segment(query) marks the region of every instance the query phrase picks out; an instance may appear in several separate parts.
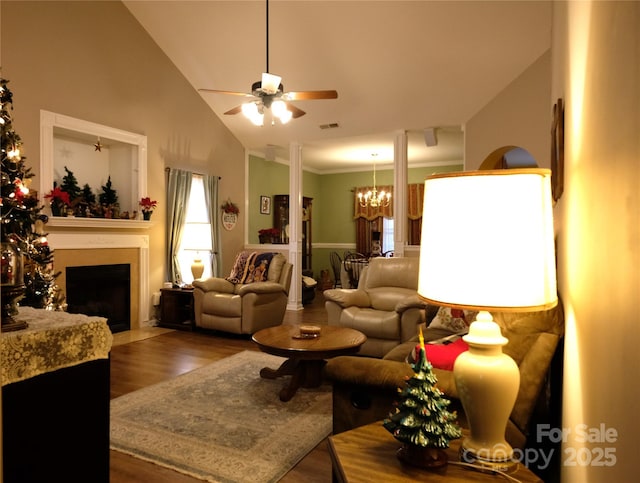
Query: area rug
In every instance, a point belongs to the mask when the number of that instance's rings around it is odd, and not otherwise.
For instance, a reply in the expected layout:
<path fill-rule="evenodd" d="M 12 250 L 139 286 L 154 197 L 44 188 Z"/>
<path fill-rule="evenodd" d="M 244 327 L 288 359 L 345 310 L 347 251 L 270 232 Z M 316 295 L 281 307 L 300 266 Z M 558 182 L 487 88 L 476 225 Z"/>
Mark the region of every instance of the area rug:
<path fill-rule="evenodd" d="M 286 379 L 270 380 L 260 378 L 259 372 L 262 367 L 277 368 L 285 359 L 254 351 L 245 351 L 167 381 L 119 397 L 111 401 L 111 448 L 206 481 L 226 483 L 239 482 L 276 482 L 332 431 L 331 387 L 325 385 L 312 389 L 300 389 L 289 402 L 281 402 L 278 395 Z"/>

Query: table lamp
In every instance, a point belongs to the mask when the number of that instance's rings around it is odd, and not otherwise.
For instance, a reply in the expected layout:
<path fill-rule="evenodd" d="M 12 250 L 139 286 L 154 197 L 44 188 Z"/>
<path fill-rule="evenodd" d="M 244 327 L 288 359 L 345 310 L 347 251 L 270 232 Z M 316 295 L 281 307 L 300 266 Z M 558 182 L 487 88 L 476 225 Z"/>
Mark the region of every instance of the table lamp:
<path fill-rule="evenodd" d="M 210 253 L 212 249 L 210 227 L 210 223 L 186 223 L 183 234 L 182 250 L 187 250 L 196 251 L 191 267 L 191 271 L 194 280 L 200 279 L 204 272 L 204 267 L 200 253 L 203 251 Z"/>
<path fill-rule="evenodd" d="M 428 303 L 480 312 L 463 338 L 470 348 L 458 357 L 454 365 L 454 377 L 458 393 L 469 423 L 469 435 L 461 444 L 461 460 L 507 471 L 513 467 L 513 450 L 504 438 L 507 423 L 519 389 L 519 371 L 515 362 L 501 350 L 508 342 L 488 311 L 537 311 L 551 308 L 557 304 L 557 297 L 550 169 L 506 169 L 440 174 L 428 177 L 425 182 L 418 290 L 419 296 Z"/>

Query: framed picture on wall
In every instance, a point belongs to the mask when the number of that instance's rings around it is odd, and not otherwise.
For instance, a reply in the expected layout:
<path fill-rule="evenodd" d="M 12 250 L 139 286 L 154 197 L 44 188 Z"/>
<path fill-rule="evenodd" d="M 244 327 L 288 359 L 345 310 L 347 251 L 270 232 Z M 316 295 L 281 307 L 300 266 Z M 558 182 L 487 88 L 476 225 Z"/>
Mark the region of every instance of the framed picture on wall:
<path fill-rule="evenodd" d="M 559 98 L 553 109 L 553 122 L 551 132 L 551 150 L 552 194 L 554 202 L 558 201 L 562 194 L 564 189 L 564 110 L 563 99 Z"/>
<path fill-rule="evenodd" d="M 271 197 L 267 196 L 261 196 L 260 199 L 260 213 L 263 214 L 270 214 L 271 212 Z"/>

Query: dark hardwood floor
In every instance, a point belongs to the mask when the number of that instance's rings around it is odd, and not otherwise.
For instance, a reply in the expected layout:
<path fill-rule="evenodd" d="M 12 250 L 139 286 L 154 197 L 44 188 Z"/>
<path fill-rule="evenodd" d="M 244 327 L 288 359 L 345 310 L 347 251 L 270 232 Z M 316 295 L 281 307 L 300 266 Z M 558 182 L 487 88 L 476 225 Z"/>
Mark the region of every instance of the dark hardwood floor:
<path fill-rule="evenodd" d="M 111 399 L 116 397 L 159 382 L 170 379 L 215 361 L 245 350 L 259 350 L 248 336 L 236 336 L 222 333 L 173 331 L 134 342 L 113 346 L 111 353 Z M 138 483 L 143 482 L 166 483 L 193 483 L 202 481 L 116 451 L 110 451 L 110 483 Z M 312 483 L 325 483 L 331 481 L 331 464 L 326 441 L 323 441 L 292 469 L 280 482 L 287 483 L 307 482 Z M 322 293 L 317 292 L 313 302 L 300 311 L 287 311 L 284 322 L 289 324 L 301 323 L 326 324 L 326 315 Z"/>

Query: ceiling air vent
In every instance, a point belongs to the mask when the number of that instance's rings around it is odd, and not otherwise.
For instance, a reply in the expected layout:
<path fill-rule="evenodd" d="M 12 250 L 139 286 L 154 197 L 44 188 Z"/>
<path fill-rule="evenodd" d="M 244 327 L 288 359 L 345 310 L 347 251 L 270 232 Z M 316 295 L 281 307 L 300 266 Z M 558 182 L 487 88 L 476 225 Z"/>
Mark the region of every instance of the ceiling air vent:
<path fill-rule="evenodd" d="M 323 124 L 319 126 L 321 130 L 322 129 L 330 129 L 339 128 L 339 124 L 336 122 L 333 123 Z"/>

